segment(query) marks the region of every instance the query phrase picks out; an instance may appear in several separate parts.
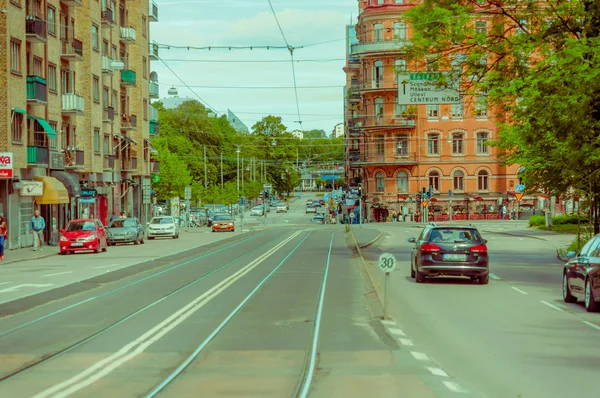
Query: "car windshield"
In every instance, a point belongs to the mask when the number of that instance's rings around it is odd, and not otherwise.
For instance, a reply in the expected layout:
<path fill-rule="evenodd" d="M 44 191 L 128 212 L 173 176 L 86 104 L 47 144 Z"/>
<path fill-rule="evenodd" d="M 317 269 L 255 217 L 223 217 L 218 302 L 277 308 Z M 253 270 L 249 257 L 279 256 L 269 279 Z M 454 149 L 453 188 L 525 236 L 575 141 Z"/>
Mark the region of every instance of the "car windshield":
<path fill-rule="evenodd" d="M 172 224 L 174 223 L 174 219 L 171 217 L 156 217 L 151 220 L 151 224 Z"/>
<path fill-rule="evenodd" d="M 110 223 L 109 228 L 132 228 L 136 226 L 136 223 L 134 219 L 118 219 L 114 220 Z"/>
<path fill-rule="evenodd" d="M 91 221 L 71 221 L 68 225 L 66 229 L 67 232 L 84 231 L 94 231 L 96 230 L 96 226 L 95 222 Z"/>
<path fill-rule="evenodd" d="M 256 206 L 252 209 L 255 210 L 261 210 L 264 208 L 261 206 Z"/>
<path fill-rule="evenodd" d="M 466 243 L 481 242 L 482 239 L 477 230 L 473 229 L 462 228 L 439 228 L 433 230 L 430 235 L 428 241 L 433 242 Z"/>
<path fill-rule="evenodd" d="M 214 220 L 215 221 L 232 221 L 232 217 L 228 215 L 215 215 Z"/>

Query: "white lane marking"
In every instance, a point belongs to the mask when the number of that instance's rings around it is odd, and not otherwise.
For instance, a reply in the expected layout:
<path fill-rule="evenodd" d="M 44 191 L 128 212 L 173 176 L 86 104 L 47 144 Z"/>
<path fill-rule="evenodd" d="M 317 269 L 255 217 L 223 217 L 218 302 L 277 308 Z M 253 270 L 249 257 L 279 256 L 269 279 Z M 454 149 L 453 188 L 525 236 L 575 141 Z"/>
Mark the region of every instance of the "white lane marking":
<path fill-rule="evenodd" d="M 399 339 L 400 343 L 405 346 L 414 346 L 413 342 L 411 340 L 407 339 Z"/>
<path fill-rule="evenodd" d="M 492 273 L 489 274 L 489 275 L 491 279 L 496 280 L 501 280 L 501 278 L 496 275 Z"/>
<path fill-rule="evenodd" d="M 33 287 L 37 288 L 50 287 L 55 285 L 53 284 L 23 284 L 21 285 L 14 286 L 1 290 L 0 289 L 0 293 L 4 293 L 13 292 L 19 290 L 20 288 L 27 287 Z"/>
<path fill-rule="evenodd" d="M 57 384 L 37 394 L 34 398 L 40 398 L 52 396 L 56 398 L 66 397 L 90 385 L 109 374 L 120 366 L 134 358 L 196 312 L 210 301 L 251 271 L 267 259 L 302 232 L 298 231 L 286 239 L 210 289 L 180 309 L 136 339 L 124 346 L 116 352 L 91 366 L 72 377 Z"/>
<path fill-rule="evenodd" d="M 406 334 L 400 329 L 394 328 L 390 328 L 388 329 L 390 333 L 402 336 L 406 336 Z"/>
<path fill-rule="evenodd" d="M 94 267 L 98 269 L 99 268 L 107 268 L 116 267 L 120 265 L 121 264 L 112 264 L 108 265 L 105 265 L 96 267 Z"/>
<path fill-rule="evenodd" d="M 394 321 L 388 320 L 382 320 L 381 323 L 385 325 L 395 325 L 396 323 Z"/>
<path fill-rule="evenodd" d="M 427 354 L 418 352 L 411 351 L 412 356 L 416 359 L 418 360 L 425 361 L 430 361 L 430 357 Z"/>
<path fill-rule="evenodd" d="M 552 304 L 542 300 L 540 300 L 541 303 L 557 311 L 561 312 L 564 311 L 560 308 Z"/>
<path fill-rule="evenodd" d="M 587 321 L 581 321 L 585 324 L 589 326 L 598 330 L 600 330 L 600 326 L 597 325 L 591 322 Z"/>
<path fill-rule="evenodd" d="M 510 287 L 514 290 L 522 294 L 527 295 L 528 295 L 528 293 L 516 287 Z"/>
<path fill-rule="evenodd" d="M 1 282 L 0 285 L 3 285 L 13 283 L 11 282 Z"/>
<path fill-rule="evenodd" d="M 457 383 L 449 381 L 444 381 L 443 383 L 450 391 L 462 393 L 466 393 L 467 391 L 461 388 Z"/>
<path fill-rule="evenodd" d="M 428 370 L 434 375 L 444 377 L 449 377 L 449 376 L 445 371 L 440 368 L 431 367 L 427 367 Z"/>
<path fill-rule="evenodd" d="M 64 272 L 55 273 L 51 274 L 41 275 L 41 277 L 51 277 L 61 275 L 73 273 L 73 271 L 66 271 Z"/>

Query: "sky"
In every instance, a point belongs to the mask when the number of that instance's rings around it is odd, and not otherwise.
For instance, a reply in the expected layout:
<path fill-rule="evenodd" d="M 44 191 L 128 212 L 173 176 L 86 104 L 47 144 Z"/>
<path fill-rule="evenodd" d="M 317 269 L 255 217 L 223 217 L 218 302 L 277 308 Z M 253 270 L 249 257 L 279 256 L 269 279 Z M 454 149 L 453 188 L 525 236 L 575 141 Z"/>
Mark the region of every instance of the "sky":
<path fill-rule="evenodd" d="M 151 60 L 151 70 L 158 74 L 161 98 L 166 97 L 168 88 L 177 87 L 179 97 L 190 97 L 208 105 L 220 115 L 231 109 L 250 129 L 253 124 L 269 114 L 281 116 L 289 131 L 302 128 L 306 130 L 324 129 L 329 135 L 336 124 L 343 122 L 343 107 L 345 75 L 342 69 L 345 64 L 345 26 L 356 19 L 358 0 L 270 0 L 290 47 L 294 47 L 295 69 L 300 117 L 298 118 L 290 51 L 286 49 L 195 49 L 190 47 L 232 46 L 239 47 L 266 46 L 286 46 L 267 0 L 155 0 L 158 6 L 159 21 L 150 23 L 150 38 L 161 46 L 159 53 L 160 60 Z"/>

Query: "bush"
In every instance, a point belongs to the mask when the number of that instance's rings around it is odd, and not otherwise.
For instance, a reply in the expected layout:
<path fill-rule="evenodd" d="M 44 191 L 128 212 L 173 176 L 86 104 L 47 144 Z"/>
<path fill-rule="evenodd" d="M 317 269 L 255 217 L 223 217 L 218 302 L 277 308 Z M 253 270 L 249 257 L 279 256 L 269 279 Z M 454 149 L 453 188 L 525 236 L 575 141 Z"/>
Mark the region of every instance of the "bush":
<path fill-rule="evenodd" d="M 577 238 L 574 239 L 572 243 L 568 246 L 567 251 L 572 251 L 579 252 L 579 251 L 587 242 L 591 237 L 585 236 L 582 234 L 580 238 L 580 243 L 578 247 L 578 245 Z"/>
<path fill-rule="evenodd" d="M 534 215 L 529 217 L 529 226 L 534 227 L 541 226 L 545 225 L 545 218 L 544 216 L 540 216 Z"/>
<path fill-rule="evenodd" d="M 571 224 L 576 225 L 578 222 L 578 217 L 581 224 L 588 224 L 588 218 L 583 215 L 579 215 L 573 214 L 575 215 L 566 215 L 556 216 L 552 218 L 552 225 L 560 225 Z M 544 226 L 545 224 L 545 216 L 538 216 L 536 215 L 529 218 L 529 226 L 533 227 Z"/>

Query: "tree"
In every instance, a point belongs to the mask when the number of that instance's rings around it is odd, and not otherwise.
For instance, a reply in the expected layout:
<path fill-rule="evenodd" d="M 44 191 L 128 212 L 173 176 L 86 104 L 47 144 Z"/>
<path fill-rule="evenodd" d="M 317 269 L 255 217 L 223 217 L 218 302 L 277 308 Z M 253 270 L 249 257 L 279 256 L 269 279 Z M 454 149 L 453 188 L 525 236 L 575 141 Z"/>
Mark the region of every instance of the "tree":
<path fill-rule="evenodd" d="M 189 185 L 191 181 L 191 177 L 187 168 L 186 163 L 178 159 L 177 155 L 172 153 L 166 148 L 161 148 L 159 151 L 158 159 L 160 163 L 160 182 L 153 184 L 153 188 L 156 193 L 157 200 L 163 200 L 183 196 L 185 187 Z"/>
<path fill-rule="evenodd" d="M 282 118 L 270 115 L 265 117 L 260 121 L 256 122 L 252 127 L 253 133 L 257 135 L 263 135 L 269 137 L 276 137 L 281 135 L 287 130 L 286 126 L 282 124 Z"/>
<path fill-rule="evenodd" d="M 327 138 L 327 134 L 325 130 L 317 129 L 312 129 L 314 130 L 305 131 L 303 134 L 304 139 L 319 138 Z"/>

